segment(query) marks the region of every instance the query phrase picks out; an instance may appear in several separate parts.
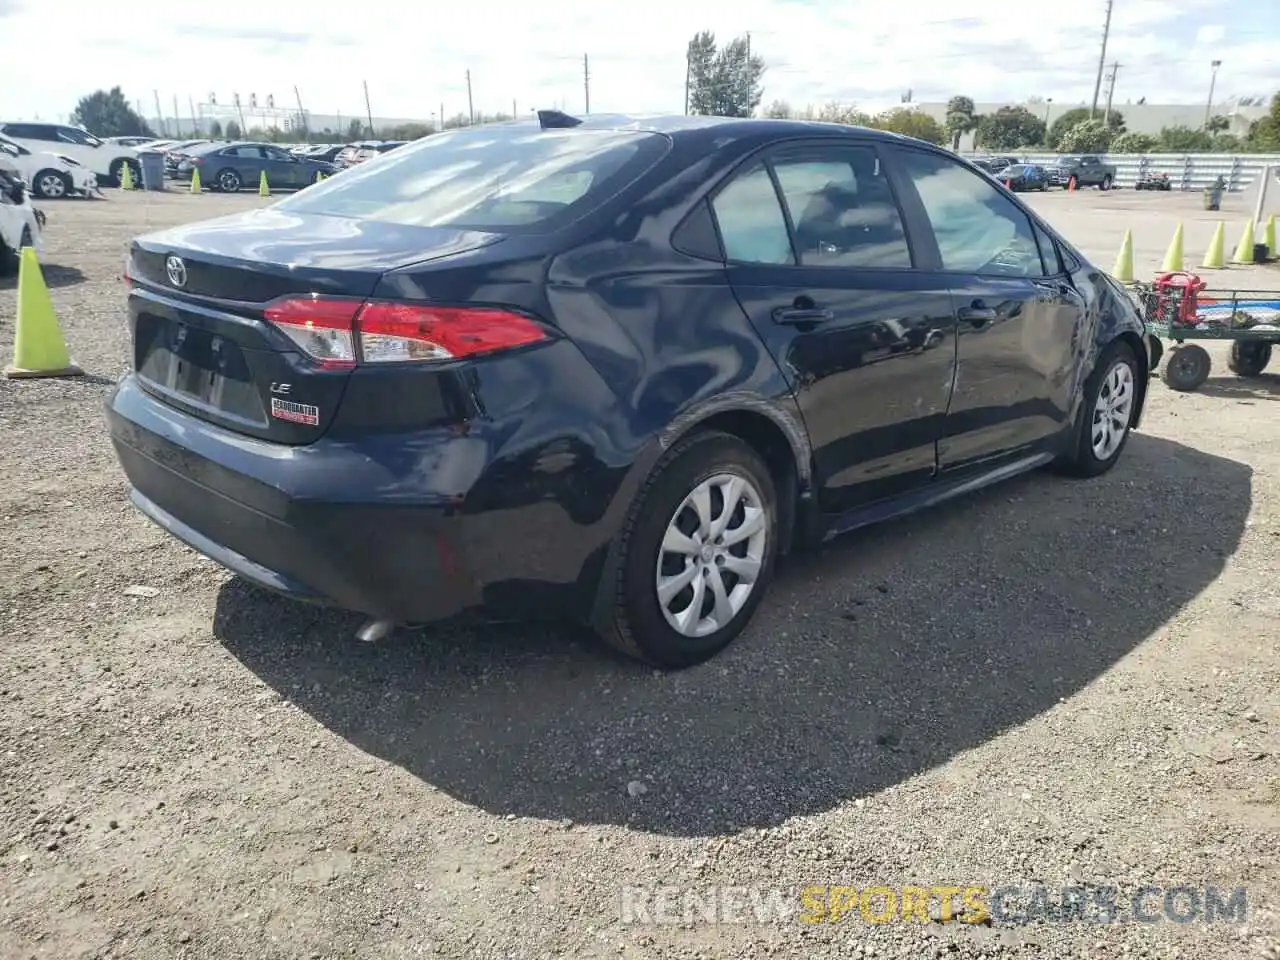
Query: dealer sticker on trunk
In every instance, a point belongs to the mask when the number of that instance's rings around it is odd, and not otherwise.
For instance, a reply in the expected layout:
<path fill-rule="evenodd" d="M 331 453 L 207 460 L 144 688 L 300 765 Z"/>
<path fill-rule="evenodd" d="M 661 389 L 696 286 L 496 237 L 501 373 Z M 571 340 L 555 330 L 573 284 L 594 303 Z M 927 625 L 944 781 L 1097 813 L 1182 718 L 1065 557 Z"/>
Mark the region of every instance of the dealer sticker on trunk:
<path fill-rule="evenodd" d="M 275 418 L 291 422 L 315 426 L 319 424 L 319 409 L 315 406 L 288 401 L 272 397 L 271 402 L 271 415 Z"/>

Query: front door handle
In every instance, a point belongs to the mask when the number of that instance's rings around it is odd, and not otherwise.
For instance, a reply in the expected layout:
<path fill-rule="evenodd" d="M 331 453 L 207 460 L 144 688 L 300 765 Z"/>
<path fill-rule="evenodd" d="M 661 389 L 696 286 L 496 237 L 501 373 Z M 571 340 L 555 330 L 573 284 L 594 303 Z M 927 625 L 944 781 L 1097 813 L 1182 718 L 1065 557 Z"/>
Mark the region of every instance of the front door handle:
<path fill-rule="evenodd" d="M 834 312 L 830 309 L 814 307 L 788 307 L 786 308 L 776 308 L 772 314 L 774 321 L 780 324 L 800 324 L 828 322 L 834 319 Z"/>

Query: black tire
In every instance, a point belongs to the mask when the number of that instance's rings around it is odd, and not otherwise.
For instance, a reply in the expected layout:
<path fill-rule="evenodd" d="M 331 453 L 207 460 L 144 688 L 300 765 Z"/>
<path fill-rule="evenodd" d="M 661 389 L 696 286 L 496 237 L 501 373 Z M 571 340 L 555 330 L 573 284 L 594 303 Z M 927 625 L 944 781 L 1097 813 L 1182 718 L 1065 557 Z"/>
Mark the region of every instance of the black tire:
<path fill-rule="evenodd" d="M 1264 342 L 1234 341 L 1231 347 L 1228 363 L 1230 369 L 1240 377 L 1257 377 L 1265 370 L 1271 358 L 1272 344 Z"/>
<path fill-rule="evenodd" d="M 3 239 L 0 239 L 0 277 L 7 277 L 15 275 L 18 269 L 19 259 L 18 252 L 8 248 Z"/>
<path fill-rule="evenodd" d="M 53 169 L 45 169 L 38 172 L 32 182 L 32 190 L 39 199 L 63 199 L 70 196 L 73 191 L 73 182 L 69 175 Z"/>
<path fill-rule="evenodd" d="M 635 501 L 619 539 L 620 559 L 613 603 L 612 622 L 601 632 L 604 639 L 621 652 L 661 668 L 683 668 L 706 661 L 731 643 L 748 623 L 771 581 L 778 539 L 777 496 L 772 476 L 762 458 L 738 437 L 716 431 L 702 431 L 682 439 L 663 456 Z M 662 555 L 661 548 L 667 529 L 679 506 L 700 483 L 719 474 L 735 475 L 748 480 L 758 493 L 764 513 L 767 534 L 758 577 L 742 608 L 722 627 L 695 639 L 679 633 L 668 623 L 657 597 L 655 578 Z"/>
<path fill-rule="evenodd" d="M 1109 191 L 1112 186 L 1113 180 L 1110 175 L 1105 175 L 1098 188 L 1103 191 Z"/>
<path fill-rule="evenodd" d="M 1151 376 L 1154 376 L 1164 352 L 1164 347 L 1162 342 L 1158 337 L 1150 336 L 1149 339 L 1150 348 L 1149 353 L 1149 369 Z"/>
<path fill-rule="evenodd" d="M 1192 392 L 1199 388 L 1207 379 L 1211 370 L 1211 361 L 1207 352 L 1197 344 L 1181 344 L 1170 349 L 1164 375 L 1165 383 L 1172 389 L 1182 392 Z"/>
<path fill-rule="evenodd" d="M 228 168 L 218 172 L 211 185 L 220 191 L 234 194 L 243 188 L 243 180 L 237 170 Z"/>
<path fill-rule="evenodd" d="M 1140 374 L 1141 367 L 1134 351 L 1127 342 L 1118 339 L 1104 349 L 1084 386 L 1083 397 L 1071 450 L 1057 461 L 1056 465 L 1061 472 L 1078 477 L 1095 477 L 1107 472 L 1115 465 L 1127 444 L 1141 391 Z M 1104 457 L 1100 457 L 1094 449 L 1093 430 L 1099 398 L 1112 373 L 1120 364 L 1129 367 L 1131 389 L 1133 393 L 1123 434 L 1118 444 Z"/>

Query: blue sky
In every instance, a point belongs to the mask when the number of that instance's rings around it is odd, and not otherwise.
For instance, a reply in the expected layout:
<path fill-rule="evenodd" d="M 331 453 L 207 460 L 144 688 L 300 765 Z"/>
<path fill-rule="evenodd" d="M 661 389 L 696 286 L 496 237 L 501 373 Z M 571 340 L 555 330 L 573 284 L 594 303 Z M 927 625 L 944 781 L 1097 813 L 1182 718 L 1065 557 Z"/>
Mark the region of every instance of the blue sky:
<path fill-rule="evenodd" d="M 154 89 L 169 114 L 176 95 L 183 113 L 214 91 L 223 104 L 236 92 L 292 103 L 295 83 L 310 111 L 354 116 L 363 110 L 362 79 L 368 82 L 375 116 L 428 118 L 443 105 L 447 114 L 467 111 L 465 72 L 470 68 L 476 110 L 487 112 L 550 106 L 583 109 L 582 54 L 590 54 L 592 110 L 599 112 L 679 112 L 683 110 L 684 49 L 693 32 L 711 28 L 722 40 L 750 30 L 754 50 L 766 57 L 765 102 L 783 98 L 795 105 L 839 101 L 874 110 L 892 104 L 909 88 L 918 100 L 940 100 L 961 92 L 981 101 L 1052 97 L 1057 104 L 1084 102 L 1092 96 L 1105 0 L 1025 6 L 984 0 L 919 0 L 910 6 L 874 0 L 658 0 L 614 5 L 596 0 L 560 0 L 539 4 L 504 0 L 422 5 L 401 1 L 263 0 L 237 7 L 233 25 L 220 4 L 161 5 L 162 23 L 143 27 L 149 16 L 117 17 L 87 0 L 0 0 L 0 119 L 62 119 L 86 91 L 118 84 L 152 114 Z M 1270 94 L 1280 89 L 1280 13 L 1264 13 L 1274 0 L 1116 0 L 1108 59 L 1121 62 L 1115 102 L 1198 103 L 1207 98 L 1211 59 L 1222 59 L 1216 97 Z M 49 37 L 51 6 L 64 26 Z"/>

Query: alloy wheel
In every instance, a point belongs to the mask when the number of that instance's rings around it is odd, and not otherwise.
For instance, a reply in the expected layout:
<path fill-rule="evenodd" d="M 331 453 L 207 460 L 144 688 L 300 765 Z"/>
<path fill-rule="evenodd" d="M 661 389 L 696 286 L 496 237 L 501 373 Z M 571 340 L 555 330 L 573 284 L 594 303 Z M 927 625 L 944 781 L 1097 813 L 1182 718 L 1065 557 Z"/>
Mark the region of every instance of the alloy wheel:
<path fill-rule="evenodd" d="M 655 584 L 659 605 L 668 624 L 680 635 L 701 638 L 722 629 L 744 608 L 756 587 L 765 559 L 769 533 L 767 515 L 761 494 L 751 482 L 742 476 L 724 473 L 703 480 L 682 501 L 669 522 L 658 555 Z"/>
<path fill-rule="evenodd" d="M 1129 364 L 1118 361 L 1105 376 L 1094 405 L 1091 440 L 1094 456 L 1100 461 L 1105 461 L 1115 454 L 1123 440 L 1130 425 L 1135 393 L 1135 384 L 1133 372 Z"/>

